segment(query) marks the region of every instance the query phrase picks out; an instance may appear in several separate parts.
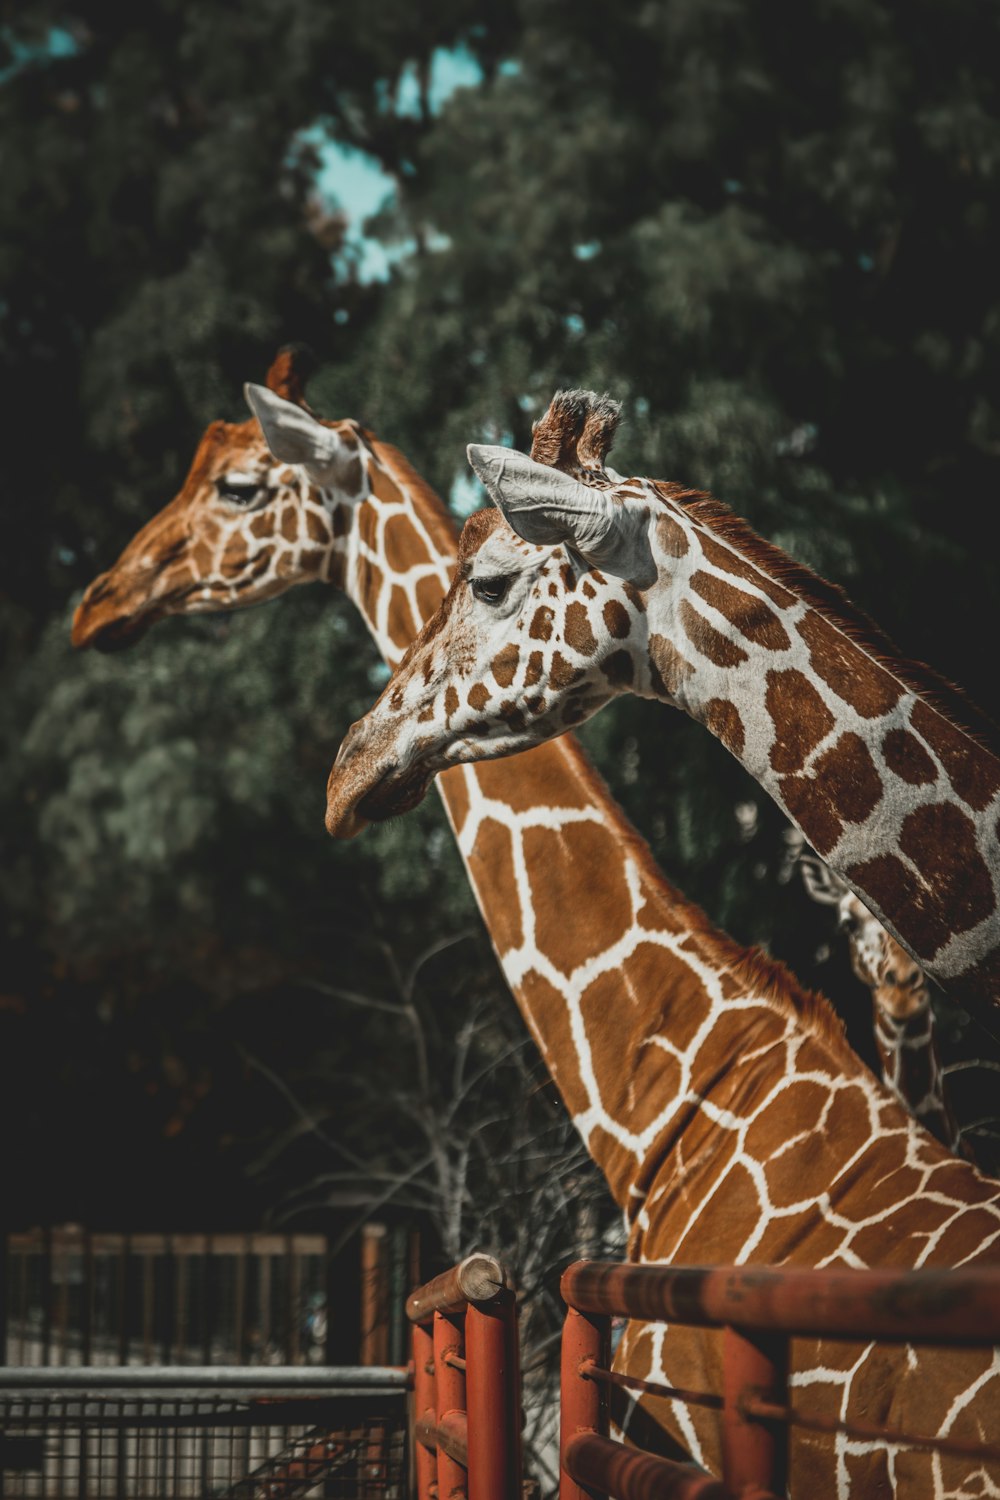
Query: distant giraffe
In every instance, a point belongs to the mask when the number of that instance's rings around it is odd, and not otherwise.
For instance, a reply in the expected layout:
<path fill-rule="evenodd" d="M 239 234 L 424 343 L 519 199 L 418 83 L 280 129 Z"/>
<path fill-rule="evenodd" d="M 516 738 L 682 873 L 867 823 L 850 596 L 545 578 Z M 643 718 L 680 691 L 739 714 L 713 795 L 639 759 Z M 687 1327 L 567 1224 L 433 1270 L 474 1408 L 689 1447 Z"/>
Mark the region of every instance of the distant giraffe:
<path fill-rule="evenodd" d="M 440 610 L 365 720 L 348 734 L 329 784 L 328 827 L 349 836 L 365 821 L 414 805 L 433 775 L 446 766 L 511 754 L 580 724 L 618 693 L 633 692 L 681 707 L 713 732 L 777 801 L 810 843 L 948 993 L 1000 1028 L 1000 761 L 995 732 L 956 691 L 904 658 L 838 591 L 761 539 L 714 499 L 673 485 L 601 474 L 564 475 L 512 450 L 472 445 L 469 458 L 499 509 L 473 514 L 462 533 L 457 576 Z"/>
<path fill-rule="evenodd" d="M 971 1152 L 963 1148 L 961 1133 L 949 1100 L 937 1043 L 935 1020 L 925 973 L 850 890 L 818 858 L 804 854 L 798 859 L 805 886 L 812 900 L 836 908 L 839 928 L 847 937 L 854 974 L 872 993 L 875 1038 L 884 1081 L 925 1127 L 948 1148 L 973 1160 Z"/>
<path fill-rule="evenodd" d="M 627 1219 L 632 1257 L 687 1262 L 925 1265 L 991 1261 L 1000 1242 L 1000 1188 L 946 1152 L 909 1118 L 852 1054 L 826 1004 L 803 993 L 781 967 L 730 942 L 667 882 L 571 738 L 511 761 L 458 769 L 441 778 L 440 788 L 507 981 L 577 1126 Z M 327 522 L 325 562 L 315 575 L 344 586 L 394 660 L 426 578 L 446 575 L 455 558 L 445 511 L 399 455 L 352 423 L 325 424 L 256 392 L 276 447 L 296 431 L 309 461 L 273 460 L 255 423 L 213 424 L 203 440 L 184 489 L 86 595 L 76 619 L 76 640 L 123 642 L 157 616 L 254 602 L 258 585 L 267 597 L 297 580 L 272 570 L 288 504 Z M 936 1352 L 929 1371 L 922 1357 L 803 1343 L 794 1350 L 794 1379 L 805 1406 L 846 1417 L 860 1412 L 972 1438 L 989 1425 L 1000 1384 L 1000 1365 L 984 1357 Z M 800 1436 L 794 1444 L 792 1493 L 855 1500 L 876 1490 L 933 1497 L 1000 1493 L 1000 1479 L 966 1462 L 908 1454 L 888 1458 L 873 1445 Z M 720 1344 L 714 1334 L 633 1323 L 617 1353 L 617 1367 L 677 1386 L 718 1380 Z M 644 1397 L 628 1426 L 649 1423 L 667 1450 L 675 1441 L 709 1467 L 719 1467 L 719 1432 L 715 1413 Z M 357 490 L 337 481 L 355 458 L 363 469 Z M 249 517 L 273 511 L 273 524 L 248 530 Z"/>

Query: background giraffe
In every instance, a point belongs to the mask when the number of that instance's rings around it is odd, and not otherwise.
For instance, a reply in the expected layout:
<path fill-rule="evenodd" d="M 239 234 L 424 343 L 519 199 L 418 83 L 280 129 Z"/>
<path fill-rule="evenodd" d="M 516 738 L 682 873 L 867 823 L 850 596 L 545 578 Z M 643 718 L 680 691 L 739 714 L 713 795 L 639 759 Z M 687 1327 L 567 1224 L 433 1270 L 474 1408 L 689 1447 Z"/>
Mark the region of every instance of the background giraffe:
<path fill-rule="evenodd" d="M 564 1099 L 630 1224 L 630 1254 L 646 1259 L 908 1264 L 991 1258 L 1000 1227 L 996 1186 L 951 1158 L 906 1116 L 848 1049 L 826 1004 L 803 994 L 780 967 L 724 939 L 665 881 L 570 739 L 513 761 L 460 769 L 441 779 L 442 790 L 508 981 Z M 389 644 L 393 635 L 386 595 L 398 605 L 412 595 L 382 554 L 410 539 L 409 559 L 418 582 L 437 559 L 427 506 L 440 506 L 392 451 L 348 424 L 333 424 L 371 475 L 369 495 L 336 511 L 307 476 L 266 459 L 254 423 L 207 433 L 184 491 L 126 552 L 126 570 L 99 580 L 94 615 L 81 605 L 76 638 L 91 639 L 102 627 L 120 642 L 129 626 L 115 611 L 142 610 L 143 590 L 155 595 L 153 610 L 209 608 L 255 564 L 212 523 L 215 556 L 230 559 L 237 576 L 217 581 L 198 575 L 194 552 L 203 538 L 193 510 L 223 498 L 217 485 L 252 494 L 258 513 L 276 501 L 279 513 L 298 493 L 330 517 L 330 559 L 315 576 L 340 578 Z M 889 1363 L 867 1352 L 798 1349 L 796 1380 L 825 1411 L 884 1406 L 892 1419 L 972 1433 L 997 1381 L 992 1362 L 936 1356 L 934 1379 L 919 1387 L 920 1361 Z M 799 1441 L 792 1483 L 844 1496 L 868 1493 L 878 1478 L 936 1496 L 999 1492 L 965 1487 L 968 1467 L 909 1457 L 895 1461 L 846 1443 Z M 714 1338 L 633 1325 L 617 1358 L 635 1372 L 688 1384 L 718 1373 Z M 649 1401 L 647 1418 L 710 1465 L 718 1460 L 715 1418 Z M 159 546 L 174 577 L 156 591 L 150 562 Z M 830 1184 L 823 1197 L 800 1198 L 804 1178 Z M 266 549 L 283 523 L 255 537 Z M 262 568 L 256 578 L 269 591 L 276 581 Z M 252 580 L 236 596 L 251 602 Z"/>
<path fill-rule="evenodd" d="M 369 715 L 347 735 L 330 784 L 328 827 L 349 837 L 363 822 L 415 804 L 431 776 L 446 765 L 513 753 L 581 722 L 619 693 L 633 692 L 680 706 L 714 732 L 787 813 L 814 847 L 948 992 L 993 1019 L 1000 997 L 1000 757 L 972 706 L 923 668 L 909 662 L 834 588 L 796 564 L 709 497 L 645 479 L 561 475 L 514 451 L 472 445 L 469 457 L 501 512 L 473 514 L 463 532 L 458 573 L 435 621 Z"/>
<path fill-rule="evenodd" d="M 884 1081 L 935 1137 L 951 1149 L 973 1159 L 970 1148 L 963 1146 L 960 1129 L 949 1099 L 937 1042 L 935 1019 L 927 981 L 922 969 L 860 902 L 853 892 L 815 857 L 803 854 L 798 861 L 805 886 L 812 900 L 836 908 L 839 930 L 846 935 L 854 974 L 871 991 L 875 1037 Z"/>

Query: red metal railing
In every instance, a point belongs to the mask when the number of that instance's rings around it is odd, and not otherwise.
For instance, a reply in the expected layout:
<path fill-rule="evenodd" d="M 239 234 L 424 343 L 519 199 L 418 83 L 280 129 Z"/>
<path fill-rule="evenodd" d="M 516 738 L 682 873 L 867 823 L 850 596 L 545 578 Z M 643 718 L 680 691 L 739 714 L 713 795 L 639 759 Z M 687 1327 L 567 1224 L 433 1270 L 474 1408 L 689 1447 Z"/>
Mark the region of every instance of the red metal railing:
<path fill-rule="evenodd" d="M 788 1387 L 789 1340 L 796 1336 L 956 1346 L 1000 1345 L 1000 1270 L 968 1268 L 941 1271 L 815 1270 L 806 1268 L 633 1266 L 581 1261 L 563 1273 L 562 1292 L 568 1308 L 564 1330 L 561 1394 L 561 1500 L 592 1500 L 594 1494 L 634 1500 L 772 1500 L 786 1490 L 789 1434 L 793 1428 L 883 1441 L 887 1447 L 900 1446 L 1000 1461 L 1000 1445 L 900 1432 L 801 1411 L 791 1404 Z M 614 1384 L 713 1408 L 721 1413 L 722 1481 L 692 1467 L 633 1450 L 607 1439 L 607 1391 Z M 723 1393 L 680 1391 L 610 1371 L 608 1357 L 611 1316 L 723 1329 Z"/>
<path fill-rule="evenodd" d="M 412 1293 L 405 1306 L 413 1334 L 415 1469 L 418 1500 L 521 1500 L 520 1396 L 515 1298 L 502 1265 L 492 1256 L 475 1254 Z"/>

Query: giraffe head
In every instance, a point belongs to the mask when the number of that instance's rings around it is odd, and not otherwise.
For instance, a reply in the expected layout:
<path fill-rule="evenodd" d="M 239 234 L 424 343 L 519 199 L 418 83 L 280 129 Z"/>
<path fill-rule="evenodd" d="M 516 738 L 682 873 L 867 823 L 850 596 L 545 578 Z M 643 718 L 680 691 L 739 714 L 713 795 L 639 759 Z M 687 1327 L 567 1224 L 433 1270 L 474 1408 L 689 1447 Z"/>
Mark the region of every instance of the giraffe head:
<path fill-rule="evenodd" d="M 213 422 L 205 431 L 181 491 L 130 542 L 111 569 L 93 580 L 76 610 L 72 630 L 73 645 L 113 649 L 133 644 L 154 622 L 169 615 L 213 612 L 268 600 L 296 583 L 332 578 L 339 565 L 336 497 L 354 502 L 367 491 L 363 437 L 355 422 L 321 423 L 304 404 L 302 356 L 285 349 L 272 364 L 265 386 L 246 386 L 247 399 L 255 416 L 241 423 Z"/>
<path fill-rule="evenodd" d="M 666 639 L 650 631 L 645 594 L 674 571 L 687 546 L 669 508 L 690 491 L 620 477 L 602 466 L 609 442 L 598 396 L 572 392 L 596 439 L 587 447 L 590 461 L 557 469 L 540 463 L 538 433 L 531 457 L 501 448 L 470 445 L 469 460 L 497 507 L 475 513 L 462 531 L 455 579 L 436 616 L 427 623 L 373 709 L 347 733 L 329 782 L 327 827 L 336 836 L 351 836 L 369 820 L 403 811 L 418 802 L 432 776 L 450 764 L 509 755 L 556 736 L 587 719 L 613 697 L 626 691 L 680 702 L 687 665 Z"/>
<path fill-rule="evenodd" d="M 845 883 L 817 858 L 805 854 L 799 860 L 804 884 L 811 897 L 819 903 L 835 907 L 839 929 L 848 937 L 852 968 L 857 978 L 871 990 L 876 1005 L 894 1021 L 903 1022 L 928 1009 L 930 1002 L 927 980 L 923 970 L 886 930 Z"/>

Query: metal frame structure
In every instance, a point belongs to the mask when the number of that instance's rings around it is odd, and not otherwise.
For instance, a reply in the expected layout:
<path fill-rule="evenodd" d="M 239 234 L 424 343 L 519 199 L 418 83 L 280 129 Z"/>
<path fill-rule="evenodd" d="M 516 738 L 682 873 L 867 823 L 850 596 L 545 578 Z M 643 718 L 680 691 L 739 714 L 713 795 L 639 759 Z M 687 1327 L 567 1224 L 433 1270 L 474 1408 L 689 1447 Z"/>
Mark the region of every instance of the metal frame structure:
<path fill-rule="evenodd" d="M 402 1368 L 208 1367 L 33 1367 L 0 1369 L 0 1493 L 11 1496 L 125 1500 L 134 1495 L 225 1500 L 290 1500 L 320 1491 L 329 1500 L 407 1500 L 407 1370 Z"/>
<path fill-rule="evenodd" d="M 785 1493 L 791 1429 L 880 1439 L 887 1444 L 1000 1461 L 1000 1443 L 974 1443 L 835 1420 L 801 1410 L 791 1403 L 788 1385 L 789 1341 L 794 1337 L 978 1347 L 1000 1344 L 1000 1269 L 971 1267 L 945 1271 L 815 1270 L 807 1268 L 635 1266 L 581 1260 L 564 1272 L 561 1288 L 568 1310 L 564 1326 L 561 1391 L 561 1500 L 592 1500 L 594 1494 L 627 1500 L 772 1500 Z M 613 1384 L 713 1408 L 721 1413 L 723 1474 L 720 1481 L 694 1467 L 632 1450 L 608 1439 L 608 1390 Z M 608 1355 L 612 1315 L 723 1330 L 723 1393 L 681 1391 L 611 1372 Z"/>
<path fill-rule="evenodd" d="M 501 1263 L 489 1255 L 475 1254 L 412 1293 L 405 1307 L 412 1326 L 414 1385 L 414 1460 L 417 1500 L 521 1500 L 521 1408 L 515 1295 Z"/>

